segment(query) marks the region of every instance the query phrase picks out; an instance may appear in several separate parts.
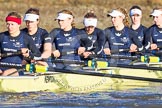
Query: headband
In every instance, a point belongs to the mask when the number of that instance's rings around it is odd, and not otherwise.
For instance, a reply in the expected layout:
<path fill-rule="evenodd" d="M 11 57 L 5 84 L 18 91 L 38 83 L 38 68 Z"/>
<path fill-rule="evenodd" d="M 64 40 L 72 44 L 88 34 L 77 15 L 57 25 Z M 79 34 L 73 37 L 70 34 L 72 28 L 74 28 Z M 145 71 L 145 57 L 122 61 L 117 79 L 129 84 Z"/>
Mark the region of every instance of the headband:
<path fill-rule="evenodd" d="M 158 16 L 162 14 L 162 11 L 160 10 L 155 10 L 149 15 L 152 16 Z"/>
<path fill-rule="evenodd" d="M 68 18 L 73 18 L 73 16 L 69 14 L 63 13 L 59 13 L 56 19 L 57 20 L 64 20 Z"/>
<path fill-rule="evenodd" d="M 84 18 L 84 24 L 86 27 L 91 26 L 92 26 L 96 27 L 97 25 L 97 19 L 95 18 Z"/>
<path fill-rule="evenodd" d="M 38 18 L 39 20 L 39 15 L 33 14 L 25 14 L 24 19 L 24 21 L 28 21 L 26 20 L 31 21 L 37 21 Z"/>
<path fill-rule="evenodd" d="M 132 9 L 130 12 L 130 16 L 133 16 L 135 14 L 142 15 L 142 11 L 139 9 Z"/>
<path fill-rule="evenodd" d="M 20 25 L 21 23 L 21 18 L 11 17 L 13 16 L 7 16 L 6 18 L 6 22 L 9 21 L 15 22 Z"/>
<path fill-rule="evenodd" d="M 121 12 L 117 10 L 113 10 L 110 14 L 109 12 L 108 15 L 113 17 L 122 16 L 124 19 L 125 17 L 125 15 Z"/>

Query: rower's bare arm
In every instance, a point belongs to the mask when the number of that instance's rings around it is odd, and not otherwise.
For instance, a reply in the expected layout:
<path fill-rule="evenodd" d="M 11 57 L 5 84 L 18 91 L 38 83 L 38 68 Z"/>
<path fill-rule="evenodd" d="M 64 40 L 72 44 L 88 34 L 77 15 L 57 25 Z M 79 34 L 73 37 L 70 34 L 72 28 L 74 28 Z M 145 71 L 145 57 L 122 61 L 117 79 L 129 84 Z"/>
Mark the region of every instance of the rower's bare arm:
<path fill-rule="evenodd" d="M 41 56 L 43 58 L 49 58 L 51 56 L 52 48 L 52 44 L 50 43 L 45 43 L 44 46 L 44 50 Z"/>

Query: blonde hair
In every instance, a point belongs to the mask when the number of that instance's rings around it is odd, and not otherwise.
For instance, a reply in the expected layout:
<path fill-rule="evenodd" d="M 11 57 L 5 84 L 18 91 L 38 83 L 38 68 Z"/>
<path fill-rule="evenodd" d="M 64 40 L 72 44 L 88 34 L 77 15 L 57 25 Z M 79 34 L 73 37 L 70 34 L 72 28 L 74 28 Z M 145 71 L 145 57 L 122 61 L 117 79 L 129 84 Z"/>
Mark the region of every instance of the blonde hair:
<path fill-rule="evenodd" d="M 117 10 L 124 14 L 125 16 L 125 18 L 123 20 L 124 25 L 128 27 L 129 27 L 129 20 L 128 11 L 127 13 L 126 9 L 122 8 L 118 7 L 120 8 L 114 9 Z"/>
<path fill-rule="evenodd" d="M 73 16 L 73 19 L 75 18 L 71 11 L 67 10 L 63 10 L 57 13 L 65 13 Z M 76 27 L 75 26 L 74 20 L 73 20 L 71 24 L 72 27 Z"/>

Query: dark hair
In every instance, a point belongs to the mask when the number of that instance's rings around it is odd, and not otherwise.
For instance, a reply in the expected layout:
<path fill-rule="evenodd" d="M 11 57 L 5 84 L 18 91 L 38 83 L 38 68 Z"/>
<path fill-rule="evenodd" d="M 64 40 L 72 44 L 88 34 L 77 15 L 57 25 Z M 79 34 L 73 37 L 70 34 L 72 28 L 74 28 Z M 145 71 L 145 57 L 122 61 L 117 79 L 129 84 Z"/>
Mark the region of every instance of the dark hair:
<path fill-rule="evenodd" d="M 140 6 L 135 5 L 131 7 L 130 10 L 135 9 L 143 10 L 139 7 Z"/>
<path fill-rule="evenodd" d="M 83 17 L 86 18 L 97 18 L 97 16 L 95 15 L 93 10 L 92 10 L 88 11 L 88 13 Z"/>
<path fill-rule="evenodd" d="M 21 18 L 21 15 L 18 15 L 20 14 L 14 11 L 12 13 L 11 11 L 8 15 L 8 16 L 12 16 L 18 18 L 22 19 Z"/>
<path fill-rule="evenodd" d="M 39 13 L 39 9 L 35 8 L 30 8 L 26 11 L 25 15 L 26 14 L 33 13 L 31 14 L 41 15 Z"/>

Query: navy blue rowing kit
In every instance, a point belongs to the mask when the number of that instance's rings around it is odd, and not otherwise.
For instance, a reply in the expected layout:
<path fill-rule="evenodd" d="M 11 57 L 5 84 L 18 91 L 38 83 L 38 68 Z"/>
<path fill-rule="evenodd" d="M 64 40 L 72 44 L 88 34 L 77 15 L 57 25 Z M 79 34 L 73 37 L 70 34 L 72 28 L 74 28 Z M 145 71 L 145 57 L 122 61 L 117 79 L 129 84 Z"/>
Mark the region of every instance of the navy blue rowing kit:
<path fill-rule="evenodd" d="M 107 41 L 109 45 L 108 46 L 111 50 L 124 49 L 129 49 L 132 43 L 133 44 L 137 45 L 138 48 L 142 48 L 142 43 L 138 40 L 139 39 L 135 37 L 137 37 L 137 33 L 133 31 L 127 27 L 124 27 L 124 29 L 120 31 L 115 30 L 115 28 L 113 27 L 109 27 L 111 28 L 106 28 L 105 31 L 106 41 Z M 130 55 L 130 53 L 128 52 L 124 52 L 125 55 Z M 123 54 L 123 52 L 120 53 Z"/>
<path fill-rule="evenodd" d="M 105 41 L 104 31 L 98 28 L 95 28 L 93 33 L 88 35 L 87 33 L 89 39 L 92 41 L 93 44 L 93 48 L 89 51 L 92 51 L 96 54 L 101 54 L 103 51 L 103 49 Z M 85 28 L 82 28 L 84 29 L 80 29 L 83 30 L 86 34 Z"/>
<path fill-rule="evenodd" d="M 86 50 L 90 50 L 92 47 L 92 43 L 87 37 L 87 35 L 82 32 L 81 31 L 81 30 L 74 28 L 73 28 L 69 31 L 64 31 L 61 29 L 56 29 L 52 30 L 50 34 L 52 42 L 53 42 L 53 45 L 54 43 L 57 51 L 58 49 L 61 54 L 61 57 L 59 58 L 64 58 L 74 60 L 80 60 L 80 56 L 77 53 L 78 48 L 80 47 L 82 43 L 85 45 Z"/>
<path fill-rule="evenodd" d="M 22 49 L 20 48 L 28 48 L 31 52 L 33 55 L 34 56 L 40 57 L 41 55 L 41 54 L 34 44 L 33 40 L 25 33 L 24 32 L 20 32 L 19 36 L 15 37 L 11 37 L 8 32 L 8 31 L 1 33 L 0 36 L 0 50 L 2 54 L 5 53 L 13 53 L 18 51 Z M 21 55 L 16 55 L 18 56 L 14 56 L 3 58 L 0 59 L 0 62 L 10 63 L 14 63 L 21 64 L 23 59 L 23 56 Z M 4 68 L 4 70 L 2 69 L 3 71 L 7 69 L 8 68 Z"/>
<path fill-rule="evenodd" d="M 150 48 L 147 46 L 149 44 L 144 42 L 146 41 L 144 41 L 146 37 L 145 35 L 147 30 L 147 28 L 141 24 L 135 31 L 132 27 L 130 27 L 131 29 L 132 30 L 137 33 L 137 37 L 138 39 L 142 44 L 145 48 L 146 49 Z M 139 54 L 133 53 L 132 52 L 132 56 L 137 55 Z"/>
<path fill-rule="evenodd" d="M 21 30 L 26 33 L 30 36 L 31 36 L 34 41 L 34 42 L 36 46 L 40 51 L 42 54 L 44 49 L 44 44 L 47 43 L 51 43 L 51 37 L 48 36 L 48 32 L 44 29 L 40 28 L 39 27 L 37 31 L 34 35 L 30 35 L 28 34 L 28 30 L 29 29 L 25 28 Z"/>
<path fill-rule="evenodd" d="M 142 42 L 143 46 L 144 45 L 148 44 L 144 42 L 145 38 L 145 35 L 147 28 L 141 24 L 135 31 L 131 26 L 130 29 L 137 33 L 137 36 L 140 42 Z"/>
<path fill-rule="evenodd" d="M 137 37 L 137 33 L 133 31 L 127 27 L 124 27 L 123 30 L 119 31 L 117 31 L 114 27 L 111 27 L 107 28 L 103 31 L 105 31 L 106 41 L 107 43 L 108 41 L 108 45 L 106 46 L 105 44 L 105 48 L 106 47 L 110 48 L 110 50 L 128 49 L 130 49 L 131 44 L 133 44 L 137 45 L 138 49 L 139 47 L 141 51 L 142 47 L 143 49 L 142 43 L 138 40 L 139 39 L 135 37 Z M 116 55 L 122 55 L 131 56 L 131 53 L 127 51 L 122 51 L 124 52 L 120 52 Z M 128 60 L 124 60 L 122 61 L 118 60 L 120 61 L 116 63 L 127 63 L 131 62 Z M 113 62 L 115 62 L 114 60 Z"/>
<path fill-rule="evenodd" d="M 145 40 L 148 44 L 150 42 L 152 44 L 157 44 L 158 48 L 159 46 L 161 51 L 162 49 L 162 28 L 158 28 L 157 25 L 151 25 L 153 26 L 149 27 L 146 33 L 147 38 Z"/>
<path fill-rule="evenodd" d="M 145 41 L 151 42 L 153 45 L 154 43 L 158 45 L 156 46 L 162 46 L 162 28 L 159 28 L 155 25 L 151 25 L 153 26 L 149 27 L 146 33 L 146 34 L 147 37 Z"/>
<path fill-rule="evenodd" d="M 63 31 L 62 29 L 56 28 L 52 30 L 49 34 L 51 37 L 52 42 L 55 46 L 55 49 L 60 51 L 61 56 L 58 58 L 61 59 L 78 60 L 80 60 L 80 56 L 77 54 L 78 48 L 81 46 L 82 42 L 85 46 L 86 50 L 90 50 L 91 49 L 93 45 L 91 41 L 91 40 L 88 39 L 87 35 L 80 30 L 76 28 L 73 28 L 69 31 Z M 58 67 L 62 68 L 61 66 Z"/>

